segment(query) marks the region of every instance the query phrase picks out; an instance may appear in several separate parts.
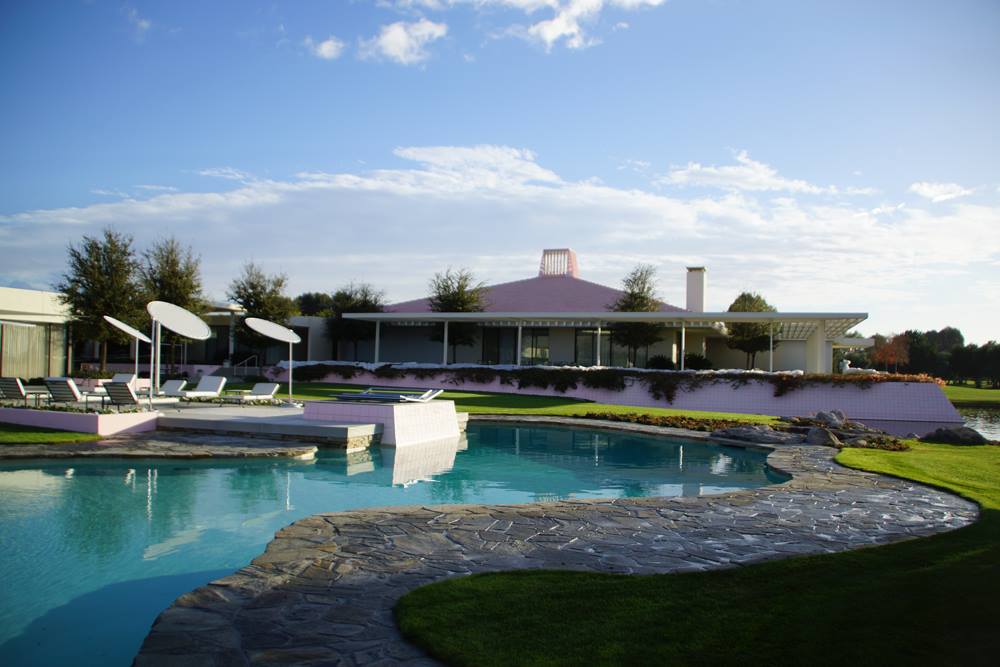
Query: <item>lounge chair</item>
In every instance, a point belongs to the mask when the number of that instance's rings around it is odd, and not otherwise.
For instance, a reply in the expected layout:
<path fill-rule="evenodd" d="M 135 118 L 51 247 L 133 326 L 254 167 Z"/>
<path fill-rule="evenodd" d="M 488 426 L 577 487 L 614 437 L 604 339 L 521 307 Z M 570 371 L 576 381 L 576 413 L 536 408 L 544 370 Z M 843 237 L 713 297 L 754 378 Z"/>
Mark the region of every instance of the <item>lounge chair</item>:
<path fill-rule="evenodd" d="M 50 399 L 50 403 L 76 403 L 83 402 L 87 408 L 89 401 L 92 397 L 104 400 L 102 394 L 91 392 L 81 392 L 72 378 L 62 377 L 50 377 L 45 379 L 45 383 L 49 393 Z"/>
<path fill-rule="evenodd" d="M 9 400 L 21 400 L 27 407 L 29 396 L 35 396 L 36 406 L 41 398 L 48 398 L 47 392 L 43 393 L 26 389 L 19 377 L 2 377 L 0 380 L 0 399 Z"/>
<path fill-rule="evenodd" d="M 215 376 L 203 376 L 194 390 L 179 392 L 180 396 L 187 399 L 198 398 L 219 398 L 227 380 L 225 377 Z"/>
<path fill-rule="evenodd" d="M 418 389 L 413 390 L 378 387 L 370 387 L 364 391 L 356 394 L 342 396 L 342 400 L 352 401 L 407 402 L 425 403 L 430 401 L 442 394 L 444 390 L 438 389 L 430 389 L 426 390 Z"/>
<path fill-rule="evenodd" d="M 95 387 L 92 391 L 93 394 L 98 395 L 106 395 L 105 385 L 111 382 L 126 383 L 133 387 L 137 376 L 133 373 L 116 373 L 111 380 L 106 380 L 100 385 Z"/>
<path fill-rule="evenodd" d="M 105 400 L 113 405 L 120 410 L 121 406 L 139 406 L 140 402 L 131 385 L 126 382 L 113 382 L 108 382 L 103 385 L 106 391 L 106 395 Z"/>
<path fill-rule="evenodd" d="M 244 392 L 224 395 L 223 399 L 228 402 L 243 403 L 251 403 L 261 401 L 273 401 L 279 387 L 279 383 L 256 383 L 249 392 Z"/>
<path fill-rule="evenodd" d="M 182 397 L 184 388 L 187 384 L 187 380 L 168 380 L 161 385 L 160 394 L 169 397 Z"/>

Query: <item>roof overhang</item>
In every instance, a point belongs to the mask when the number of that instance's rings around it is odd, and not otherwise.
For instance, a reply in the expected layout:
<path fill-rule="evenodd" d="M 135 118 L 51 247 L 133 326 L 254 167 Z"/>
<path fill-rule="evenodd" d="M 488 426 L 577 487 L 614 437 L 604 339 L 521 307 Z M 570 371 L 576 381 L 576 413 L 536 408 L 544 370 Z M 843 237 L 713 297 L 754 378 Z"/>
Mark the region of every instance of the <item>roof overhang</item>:
<path fill-rule="evenodd" d="M 868 317 L 868 313 L 798 312 L 613 312 L 596 312 L 424 312 L 406 313 L 392 312 L 370 313 L 344 313 L 343 318 L 410 326 L 447 322 L 463 322 L 478 323 L 487 326 L 540 326 L 585 327 L 610 326 L 616 323 L 641 322 L 659 323 L 669 327 L 702 328 L 718 330 L 726 324 L 749 323 L 772 324 L 781 331 L 776 337 L 781 340 L 804 340 L 822 324 L 828 340 L 841 337 Z"/>

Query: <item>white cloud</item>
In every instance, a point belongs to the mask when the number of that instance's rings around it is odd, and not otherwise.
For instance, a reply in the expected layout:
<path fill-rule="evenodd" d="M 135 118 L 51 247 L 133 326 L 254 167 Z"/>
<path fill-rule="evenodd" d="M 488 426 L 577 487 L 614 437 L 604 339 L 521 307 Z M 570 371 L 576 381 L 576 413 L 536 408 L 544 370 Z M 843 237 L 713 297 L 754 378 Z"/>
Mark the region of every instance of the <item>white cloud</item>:
<path fill-rule="evenodd" d="M 913 193 L 937 203 L 967 196 L 973 194 L 974 190 L 967 188 L 955 183 L 919 182 L 915 182 L 909 186 L 909 191 Z"/>
<path fill-rule="evenodd" d="M 228 180 L 247 182 L 254 180 L 254 177 L 249 173 L 230 167 L 226 166 L 224 167 L 216 167 L 203 169 L 198 171 L 198 175 L 215 178 L 220 178 Z"/>
<path fill-rule="evenodd" d="M 135 8 L 131 7 L 125 7 L 124 10 L 126 18 L 131 28 L 133 37 L 137 42 L 141 42 L 152 26 L 152 21 L 141 16 Z"/>
<path fill-rule="evenodd" d="M 480 12 L 501 10 L 516 11 L 534 19 L 542 12 L 551 12 L 551 16 L 525 24 L 514 24 L 493 32 L 493 36 L 513 36 L 541 44 L 548 53 L 560 42 L 570 49 L 584 49 L 600 43 L 600 39 L 588 33 L 589 27 L 597 24 L 602 14 L 608 7 L 622 11 L 632 11 L 662 5 L 666 0 L 397 0 L 393 2 L 382 0 L 380 4 L 388 4 L 401 10 L 409 12 L 424 10 L 438 12 L 457 7 L 469 7 Z M 611 28 L 612 32 L 627 29 L 630 25 L 624 21 L 617 21 Z"/>
<path fill-rule="evenodd" d="M 109 197 L 126 198 L 130 195 L 122 191 L 118 190 L 101 188 L 96 189 L 92 189 L 90 192 L 95 195 Z"/>
<path fill-rule="evenodd" d="M 430 55 L 426 47 L 431 43 L 446 36 L 448 31 L 448 24 L 431 22 L 425 18 L 415 22 L 397 22 L 382 26 L 379 34 L 368 40 L 361 40 L 359 47 L 361 57 L 368 59 L 388 59 L 404 65 L 410 65 L 425 61 Z"/>
<path fill-rule="evenodd" d="M 661 185 L 710 187 L 728 190 L 749 191 L 782 191 L 795 193 L 867 195 L 876 193 L 876 189 L 851 187 L 842 189 L 835 186 L 820 186 L 801 179 L 793 179 L 781 176 L 775 168 L 751 158 L 746 150 L 738 152 L 735 156 L 736 165 L 708 166 L 695 162 L 689 162 L 686 166 L 673 168 L 666 174 L 658 178 L 656 182 Z"/>
<path fill-rule="evenodd" d="M 864 332 L 957 326 L 979 343 L 1000 331 L 1000 302 L 992 311 L 982 294 L 1000 293 L 1000 207 L 956 202 L 925 208 L 890 203 L 873 209 L 837 192 L 816 200 L 808 191 L 729 189 L 702 195 L 683 190 L 671 195 L 564 178 L 529 150 L 501 145 L 398 147 L 394 157 L 405 162 L 397 168 L 301 173 L 285 179 L 260 179 L 227 166 L 203 172 L 232 179 L 216 192 L 164 192 L 145 198 L 0 215 L 0 283 L 49 287 L 65 259 L 65 244 L 109 225 L 135 235 L 138 248 L 168 234 L 192 243 L 203 258 L 206 288 L 218 298 L 249 257 L 271 270 L 289 272 L 291 292 L 330 290 L 355 278 L 376 283 L 394 300 L 422 296 L 429 276 L 447 266 L 468 266 L 489 282 L 532 276 L 541 248 L 572 246 L 579 252 L 583 277 L 614 286 L 637 261 L 651 261 L 660 267 L 661 293 L 669 301 L 683 305 L 684 265 L 706 264 L 712 273 L 709 307 L 724 310 L 740 290 L 755 289 L 783 310 L 869 311 L 873 319 L 861 327 Z"/>
<path fill-rule="evenodd" d="M 135 188 L 147 191 L 156 192 L 174 192 L 178 191 L 178 188 L 171 186 L 152 184 L 141 184 L 135 186 Z"/>
<path fill-rule="evenodd" d="M 342 54 L 346 47 L 345 43 L 332 35 L 325 40 L 316 42 L 311 36 L 307 36 L 303 42 L 309 52 L 316 57 L 325 60 L 333 60 L 339 58 Z"/>

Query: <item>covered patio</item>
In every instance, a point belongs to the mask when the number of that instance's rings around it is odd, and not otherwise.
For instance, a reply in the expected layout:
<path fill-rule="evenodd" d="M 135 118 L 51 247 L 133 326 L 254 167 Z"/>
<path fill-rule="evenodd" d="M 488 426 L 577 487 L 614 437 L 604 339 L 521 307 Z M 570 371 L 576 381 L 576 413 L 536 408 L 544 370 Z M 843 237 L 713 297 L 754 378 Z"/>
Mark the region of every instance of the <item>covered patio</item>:
<path fill-rule="evenodd" d="M 685 366 L 685 357 L 689 351 L 689 337 L 693 334 L 703 347 L 706 337 L 725 338 L 727 324 L 750 323 L 766 325 L 769 333 L 768 370 L 775 371 L 775 349 L 779 343 L 793 343 L 804 348 L 804 371 L 814 373 L 828 373 L 832 371 L 832 350 L 836 347 L 850 347 L 859 340 L 846 337 L 847 332 L 868 318 L 868 313 L 802 312 L 601 312 L 460 312 L 358 313 L 344 314 L 344 318 L 374 323 L 373 361 L 378 364 L 384 361 L 382 354 L 382 325 L 421 327 L 441 324 L 443 329 L 441 344 L 441 365 L 449 365 L 449 325 L 475 324 L 485 329 L 491 327 L 510 327 L 516 329 L 515 366 L 523 365 L 524 331 L 540 327 L 596 330 L 598 340 L 605 331 L 613 331 L 616 324 L 644 322 L 660 324 L 677 333 L 676 348 L 671 354 L 681 371 Z M 602 366 L 607 362 L 598 343 L 593 366 Z M 675 344 L 665 338 L 669 346 Z"/>

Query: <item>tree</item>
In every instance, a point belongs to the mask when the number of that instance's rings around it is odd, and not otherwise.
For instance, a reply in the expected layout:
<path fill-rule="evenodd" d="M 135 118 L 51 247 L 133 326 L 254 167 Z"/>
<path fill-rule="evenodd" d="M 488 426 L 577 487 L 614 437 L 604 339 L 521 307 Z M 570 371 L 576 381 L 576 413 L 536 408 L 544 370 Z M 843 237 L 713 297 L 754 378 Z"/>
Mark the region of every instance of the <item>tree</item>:
<path fill-rule="evenodd" d="M 874 343 L 870 353 L 870 357 L 874 365 L 882 365 L 885 371 L 892 365 L 894 372 L 901 365 L 906 365 L 909 361 L 908 347 L 909 339 L 905 334 L 897 334 L 889 338 L 879 335 L 874 336 Z"/>
<path fill-rule="evenodd" d="M 443 273 L 437 273 L 430 282 L 430 294 L 429 301 L 431 310 L 435 312 L 482 312 L 485 307 L 485 285 L 477 280 L 471 271 L 463 268 L 453 271 L 450 267 Z M 448 340 L 453 360 L 455 355 L 455 347 L 459 345 L 468 346 L 475 344 L 477 328 L 476 324 L 451 322 L 448 328 Z M 443 325 L 435 325 L 431 340 L 443 341 Z"/>
<path fill-rule="evenodd" d="M 104 229 L 100 238 L 84 236 L 79 246 L 69 245 L 69 268 L 55 288 L 61 293 L 61 300 L 68 307 L 75 332 L 79 338 L 94 340 L 100 342 L 100 369 L 106 370 L 109 341 L 127 342 L 128 338 L 102 320 L 105 314 L 127 321 L 135 321 L 142 316 L 142 305 L 139 286 L 136 279 L 137 263 L 132 245 L 133 237 L 115 231 L 110 227 Z"/>
<path fill-rule="evenodd" d="M 756 366 L 756 353 L 772 349 L 771 325 L 763 323 L 739 323 L 728 324 L 729 334 L 727 340 L 727 347 L 746 353 L 746 368 L 750 369 Z M 742 292 L 728 308 L 728 312 L 776 312 L 776 308 L 771 305 L 759 294 L 752 292 Z M 774 337 L 780 333 L 780 327 L 775 327 L 773 331 Z M 777 348 L 779 341 L 773 340 L 773 348 Z"/>
<path fill-rule="evenodd" d="M 241 276 L 233 280 L 227 291 L 227 298 L 241 305 L 246 310 L 246 316 L 260 318 L 283 324 L 295 313 L 294 300 L 284 295 L 287 278 L 284 274 L 267 275 L 260 266 L 248 261 L 243 267 Z M 260 364 L 264 362 L 264 351 L 271 340 L 253 332 L 246 327 L 238 327 L 237 338 L 247 346 L 260 351 Z"/>
<path fill-rule="evenodd" d="M 321 316 L 328 317 L 333 314 L 334 304 L 334 297 L 327 293 L 321 292 L 308 292 L 300 295 L 295 299 L 296 305 L 300 314 L 307 316 Z"/>
<path fill-rule="evenodd" d="M 205 301 L 202 294 L 202 283 L 200 269 L 200 259 L 195 255 L 190 247 L 183 247 L 176 238 L 168 238 L 155 243 L 143 253 L 138 272 L 140 283 L 147 299 L 165 301 L 197 313 L 205 309 Z M 181 340 L 179 336 L 164 330 L 164 338 L 171 343 Z M 170 361 L 172 367 L 175 363 L 175 345 L 170 346 Z"/>
<path fill-rule="evenodd" d="M 353 342 L 353 360 L 357 361 L 358 352 L 357 347 L 359 341 L 374 337 L 374 323 L 356 320 L 344 319 L 343 314 L 349 313 L 381 312 L 384 307 L 384 293 L 365 283 L 350 283 L 335 292 L 330 299 L 330 315 L 327 321 L 327 334 L 333 343 L 336 356 L 339 360 L 339 342 Z"/>
<path fill-rule="evenodd" d="M 655 266 L 639 263 L 623 280 L 622 296 L 609 307 L 616 312 L 656 312 L 661 308 L 661 301 L 657 298 L 655 285 L 656 271 Z M 628 348 L 628 366 L 635 366 L 637 350 L 655 343 L 661 339 L 665 331 L 665 325 L 649 322 L 630 322 L 626 323 L 616 323 L 613 328 L 615 340 Z"/>

